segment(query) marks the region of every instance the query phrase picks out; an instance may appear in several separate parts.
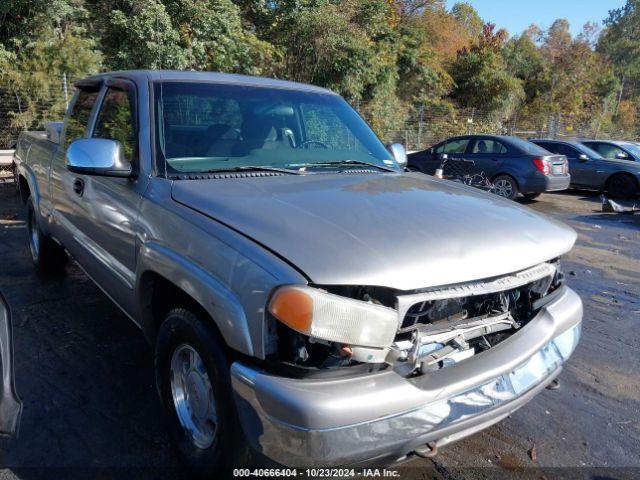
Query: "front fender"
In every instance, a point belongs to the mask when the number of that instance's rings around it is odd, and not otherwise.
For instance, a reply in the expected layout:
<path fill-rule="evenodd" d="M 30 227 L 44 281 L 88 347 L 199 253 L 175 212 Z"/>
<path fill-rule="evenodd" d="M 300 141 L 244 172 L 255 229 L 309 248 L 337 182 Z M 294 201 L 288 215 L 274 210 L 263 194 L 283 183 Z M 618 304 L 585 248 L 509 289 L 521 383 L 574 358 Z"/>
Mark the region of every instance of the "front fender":
<path fill-rule="evenodd" d="M 211 316 L 228 346 L 233 349 L 250 356 L 254 355 L 249 327 L 244 310 L 240 301 L 228 287 L 214 276 L 196 264 L 191 260 L 156 242 L 147 242 L 141 248 L 139 252 L 136 287 L 136 294 L 138 299 L 144 299 L 144 286 L 141 281 L 145 272 L 153 272 L 165 278 L 180 288 L 192 298 Z M 153 333 L 155 326 L 152 319 L 143 317 L 143 328 L 148 338 L 153 338 Z M 142 304 L 139 311 L 144 311 Z"/>

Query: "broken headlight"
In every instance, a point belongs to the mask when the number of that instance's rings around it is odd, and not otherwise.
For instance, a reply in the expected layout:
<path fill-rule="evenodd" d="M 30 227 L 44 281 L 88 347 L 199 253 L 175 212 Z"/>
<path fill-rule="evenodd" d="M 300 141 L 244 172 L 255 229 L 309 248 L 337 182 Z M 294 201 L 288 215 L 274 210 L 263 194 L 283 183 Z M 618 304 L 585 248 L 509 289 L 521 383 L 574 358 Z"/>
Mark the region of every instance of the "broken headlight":
<path fill-rule="evenodd" d="M 393 342 L 398 326 L 398 312 L 394 309 L 371 303 L 335 295 L 322 290 L 306 286 L 284 286 L 275 291 L 267 310 L 279 321 L 296 331 L 312 338 L 353 346 L 380 348 L 386 348 Z"/>

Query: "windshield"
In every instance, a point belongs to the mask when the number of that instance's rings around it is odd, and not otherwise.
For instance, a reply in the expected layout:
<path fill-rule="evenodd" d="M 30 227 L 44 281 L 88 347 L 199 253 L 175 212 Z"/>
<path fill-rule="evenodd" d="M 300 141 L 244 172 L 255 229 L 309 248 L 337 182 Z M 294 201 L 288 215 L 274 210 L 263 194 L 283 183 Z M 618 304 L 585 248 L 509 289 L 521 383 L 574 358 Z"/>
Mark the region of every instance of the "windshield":
<path fill-rule="evenodd" d="M 398 167 L 391 155 L 359 115 L 340 97 L 336 95 L 289 89 L 209 83 L 164 82 L 155 84 L 157 149 L 168 173 L 200 173 L 252 167 L 299 169 L 333 168 L 343 162 L 356 168 L 361 162 L 388 169 Z"/>
<path fill-rule="evenodd" d="M 637 145 L 633 143 L 621 143 L 621 146 L 629 152 L 636 158 L 640 158 L 640 146 Z"/>
<path fill-rule="evenodd" d="M 510 142 L 517 148 L 527 154 L 536 155 L 548 155 L 550 152 L 536 144 L 526 140 L 516 137 L 509 137 Z"/>

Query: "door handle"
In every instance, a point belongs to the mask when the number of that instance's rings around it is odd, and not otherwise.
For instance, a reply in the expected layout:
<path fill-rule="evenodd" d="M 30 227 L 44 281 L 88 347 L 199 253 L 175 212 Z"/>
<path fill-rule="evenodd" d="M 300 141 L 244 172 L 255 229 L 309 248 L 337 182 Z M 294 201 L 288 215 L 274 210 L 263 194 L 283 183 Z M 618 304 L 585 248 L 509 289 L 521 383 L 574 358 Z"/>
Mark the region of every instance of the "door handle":
<path fill-rule="evenodd" d="M 83 195 L 84 187 L 85 186 L 84 181 L 80 178 L 76 178 L 73 183 L 73 190 L 78 196 L 82 196 Z"/>

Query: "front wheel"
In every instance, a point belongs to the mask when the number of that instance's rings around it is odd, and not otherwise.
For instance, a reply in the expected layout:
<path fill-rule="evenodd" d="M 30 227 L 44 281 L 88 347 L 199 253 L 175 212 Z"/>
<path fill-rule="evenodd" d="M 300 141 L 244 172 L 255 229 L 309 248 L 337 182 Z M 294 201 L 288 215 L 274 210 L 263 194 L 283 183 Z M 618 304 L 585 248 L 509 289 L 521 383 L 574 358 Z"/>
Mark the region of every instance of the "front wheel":
<path fill-rule="evenodd" d="M 186 465 L 200 475 L 215 478 L 229 472 L 234 467 L 242 466 L 248 460 L 248 448 L 245 443 L 237 417 L 233 400 L 229 365 L 222 341 L 217 333 L 200 318 L 189 310 L 178 308 L 169 312 L 159 331 L 155 353 L 155 366 L 157 387 L 164 409 L 171 437 Z"/>
<path fill-rule="evenodd" d="M 513 200 L 517 197 L 518 193 L 518 188 L 517 184 L 513 178 L 508 175 L 500 175 L 493 179 L 493 187 L 491 191 L 495 194 L 499 196 Z"/>

